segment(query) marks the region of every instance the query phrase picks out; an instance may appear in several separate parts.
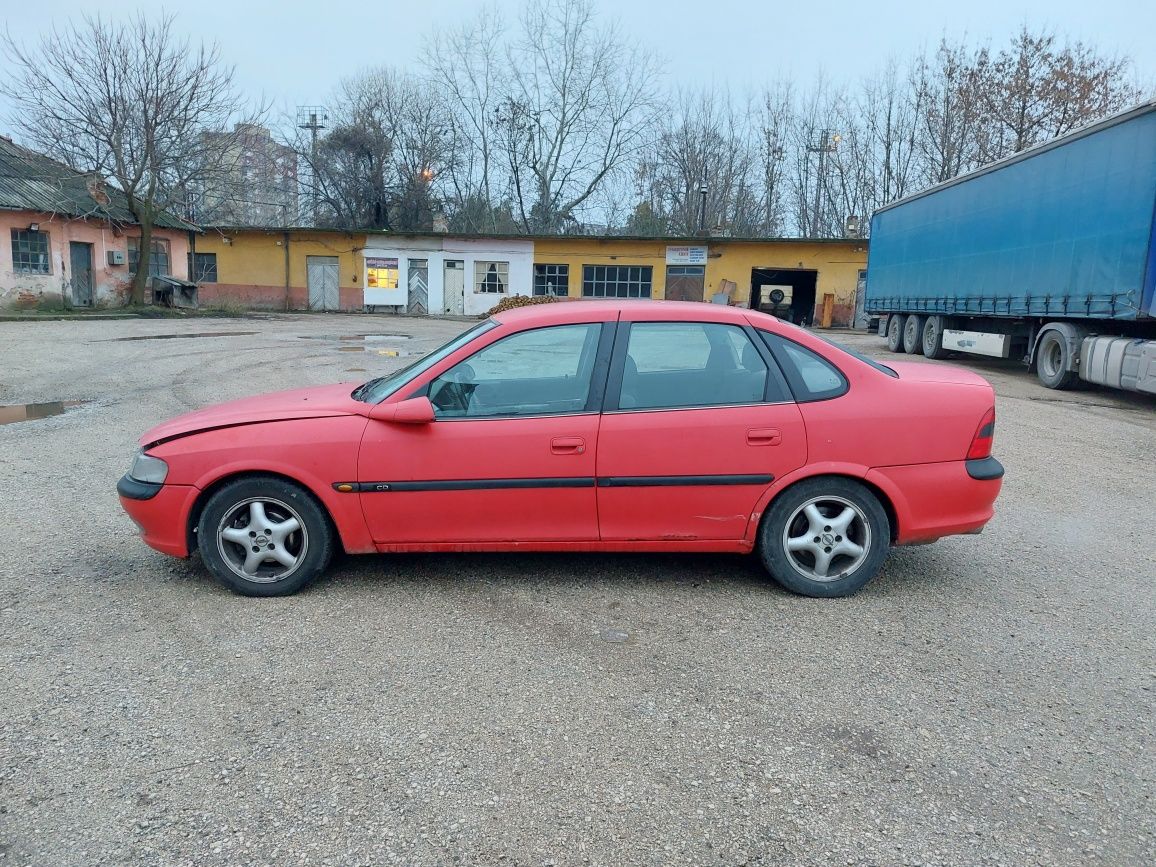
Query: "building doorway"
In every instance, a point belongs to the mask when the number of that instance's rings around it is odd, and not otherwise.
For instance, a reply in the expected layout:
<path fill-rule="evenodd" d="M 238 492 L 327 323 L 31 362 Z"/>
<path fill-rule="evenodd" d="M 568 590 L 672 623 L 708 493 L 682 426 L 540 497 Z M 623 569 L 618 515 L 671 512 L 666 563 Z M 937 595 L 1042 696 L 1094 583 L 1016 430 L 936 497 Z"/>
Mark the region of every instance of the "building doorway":
<path fill-rule="evenodd" d="M 444 264 L 444 299 L 445 313 L 453 315 L 464 315 L 464 260 L 446 260 Z"/>
<path fill-rule="evenodd" d="M 696 301 L 700 302 L 704 300 L 704 290 L 705 268 L 700 265 L 668 265 L 666 271 L 665 299 L 677 301 Z"/>
<path fill-rule="evenodd" d="M 310 309 L 325 311 L 339 309 L 339 257 L 315 256 L 306 256 L 307 273 L 308 303 Z"/>
<path fill-rule="evenodd" d="M 407 274 L 407 313 L 411 315 L 427 315 L 429 311 L 428 304 L 428 259 L 409 259 Z"/>
<path fill-rule="evenodd" d="M 70 242 L 70 276 L 72 303 L 77 306 L 88 307 L 93 306 L 93 270 L 92 265 L 93 245 L 89 243 L 75 242 Z"/>
<path fill-rule="evenodd" d="M 750 308 L 769 313 L 798 325 L 812 325 L 815 317 L 817 270 L 798 269 L 753 268 L 751 279 Z"/>

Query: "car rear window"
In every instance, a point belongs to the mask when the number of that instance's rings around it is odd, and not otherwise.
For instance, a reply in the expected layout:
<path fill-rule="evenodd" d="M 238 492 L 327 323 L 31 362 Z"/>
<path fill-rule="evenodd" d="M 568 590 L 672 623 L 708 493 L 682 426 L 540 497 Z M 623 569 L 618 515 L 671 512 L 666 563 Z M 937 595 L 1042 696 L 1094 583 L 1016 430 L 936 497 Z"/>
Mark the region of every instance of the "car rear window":
<path fill-rule="evenodd" d="M 846 393 L 849 387 L 848 381 L 839 369 L 829 361 L 811 350 L 783 337 L 763 331 L 758 331 L 761 337 L 770 349 L 787 380 L 796 401 L 800 403 L 831 399 Z"/>

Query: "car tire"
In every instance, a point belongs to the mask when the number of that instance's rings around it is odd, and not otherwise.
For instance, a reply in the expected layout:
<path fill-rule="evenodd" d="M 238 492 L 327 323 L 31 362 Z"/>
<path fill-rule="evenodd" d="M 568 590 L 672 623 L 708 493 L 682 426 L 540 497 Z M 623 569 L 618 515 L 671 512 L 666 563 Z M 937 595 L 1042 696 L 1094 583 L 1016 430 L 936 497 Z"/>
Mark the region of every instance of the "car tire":
<path fill-rule="evenodd" d="M 943 348 L 943 333 L 945 325 L 943 316 L 927 316 L 922 332 L 922 354 L 929 359 L 942 359 L 949 353 Z"/>
<path fill-rule="evenodd" d="M 890 351 L 898 353 L 902 351 L 905 317 L 901 314 L 891 314 L 888 319 L 887 326 L 887 346 Z"/>
<path fill-rule="evenodd" d="M 917 354 L 921 352 L 922 346 L 923 329 L 926 317 L 919 315 L 909 315 L 906 319 L 903 330 L 903 350 L 908 354 Z"/>
<path fill-rule="evenodd" d="M 851 596 L 878 575 L 890 547 L 891 529 L 887 513 L 877 497 L 865 486 L 853 480 L 840 477 L 821 477 L 803 481 L 781 493 L 771 504 L 760 527 L 759 551 L 763 564 L 774 580 L 790 591 L 809 597 L 828 598 Z"/>
<path fill-rule="evenodd" d="M 1040 338 L 1036 353 L 1036 369 L 1039 380 L 1047 388 L 1060 390 L 1072 388 L 1079 380 L 1078 374 L 1067 369 L 1070 365 L 1070 347 L 1065 335 L 1056 330 L 1049 330 Z"/>
<path fill-rule="evenodd" d="M 334 533 L 328 516 L 312 494 L 299 485 L 277 477 L 253 475 L 230 481 L 213 494 L 203 508 L 197 525 L 198 547 L 203 562 L 213 576 L 230 590 L 245 596 L 269 597 L 290 595 L 304 588 L 323 573 L 333 554 Z"/>

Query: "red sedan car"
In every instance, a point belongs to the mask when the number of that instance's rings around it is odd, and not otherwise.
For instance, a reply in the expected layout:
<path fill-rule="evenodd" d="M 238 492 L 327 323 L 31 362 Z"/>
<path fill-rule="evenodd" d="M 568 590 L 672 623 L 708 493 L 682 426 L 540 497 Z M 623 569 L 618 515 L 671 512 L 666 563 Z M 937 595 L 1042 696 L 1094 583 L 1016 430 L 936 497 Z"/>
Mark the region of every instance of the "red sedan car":
<path fill-rule="evenodd" d="M 991 519 L 1004 468 L 992 456 L 994 390 L 978 375 L 948 366 L 909 362 L 883 366 L 759 312 L 701 303 L 591 301 L 534 306 L 495 315 L 399 372 L 358 385 L 343 384 L 278 393 L 226 403 L 179 417 L 147 432 L 130 471 L 117 485 L 122 504 L 153 549 L 183 558 L 196 550 L 215 577 L 240 594 L 267 596 L 294 593 L 324 572 L 336 545 L 351 553 L 484 550 L 757 552 L 773 578 L 796 593 L 826 597 L 851 595 L 877 574 L 890 547 L 978 531 Z"/>

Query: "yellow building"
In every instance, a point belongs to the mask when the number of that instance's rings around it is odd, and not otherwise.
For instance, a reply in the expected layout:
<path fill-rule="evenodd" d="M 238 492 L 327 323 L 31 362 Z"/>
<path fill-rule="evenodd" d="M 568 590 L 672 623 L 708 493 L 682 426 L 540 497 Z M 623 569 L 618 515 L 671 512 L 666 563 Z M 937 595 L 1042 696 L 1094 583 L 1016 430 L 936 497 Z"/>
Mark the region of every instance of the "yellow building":
<path fill-rule="evenodd" d="M 364 264 L 361 252 L 365 244 L 365 234 L 330 230 L 227 227 L 211 227 L 195 238 L 195 247 L 191 254 L 191 278 L 199 284 L 199 297 L 202 304 L 223 304 L 270 310 L 361 310 L 363 306 Z"/>
<path fill-rule="evenodd" d="M 386 310 L 435 315 L 479 315 L 508 295 L 550 294 L 574 298 L 609 297 L 711 301 L 767 310 L 794 321 L 837 326 L 851 325 L 866 266 L 866 240 L 743 239 L 718 237 L 673 239 L 612 236 L 496 236 L 370 232 L 364 233 L 306 229 L 245 229 L 218 227 L 197 238 L 193 264 L 203 303 L 227 303 L 262 309 Z"/>
<path fill-rule="evenodd" d="M 534 239 L 534 294 L 565 294 L 570 297 L 646 297 L 679 300 L 722 301 L 737 306 L 761 308 L 800 321 L 839 326 L 852 324 L 857 290 L 866 270 L 867 242 L 862 240 L 825 240 L 704 238 L 684 239 L 569 236 Z M 783 301 L 775 302 L 775 290 L 782 292 Z M 565 280 L 566 292 L 558 291 Z"/>

